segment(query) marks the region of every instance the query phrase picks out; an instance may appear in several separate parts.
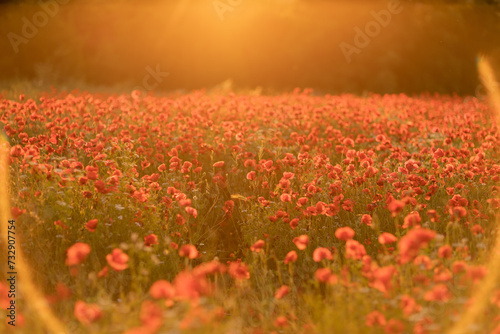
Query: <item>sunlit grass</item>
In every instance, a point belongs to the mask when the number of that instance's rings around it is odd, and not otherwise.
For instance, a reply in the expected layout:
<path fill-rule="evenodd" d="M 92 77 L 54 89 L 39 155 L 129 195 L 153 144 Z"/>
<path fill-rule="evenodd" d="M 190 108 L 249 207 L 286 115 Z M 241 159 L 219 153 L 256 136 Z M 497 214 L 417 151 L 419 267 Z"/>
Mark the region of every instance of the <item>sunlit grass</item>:
<path fill-rule="evenodd" d="M 299 91 L 272 97 L 224 92 L 197 92 L 169 97 L 93 94 L 43 96 L 31 101 L 26 96 L 0 100 L 0 115 L 11 145 L 9 152 L 13 210 L 22 237 L 17 244 L 24 249 L 34 274 L 19 272 L 24 279 L 19 311 L 27 322 L 16 331 L 31 333 L 59 325 L 40 299 L 44 296 L 70 333 L 159 333 L 170 330 L 231 333 L 305 332 L 392 333 L 418 332 L 440 333 L 455 326 L 476 288 L 489 298 L 475 298 L 470 317 L 480 332 L 491 332 L 498 324 L 498 293 L 494 267 L 486 268 L 496 229 L 495 216 L 498 205 L 493 193 L 498 180 L 498 135 L 485 104 L 475 98 L 384 96 L 315 96 Z M 33 277 L 38 289 L 30 287 L 28 278 Z M 2 207 L 2 216 L 8 215 L 9 207 Z M 476 313 L 484 314 L 480 323 Z"/>

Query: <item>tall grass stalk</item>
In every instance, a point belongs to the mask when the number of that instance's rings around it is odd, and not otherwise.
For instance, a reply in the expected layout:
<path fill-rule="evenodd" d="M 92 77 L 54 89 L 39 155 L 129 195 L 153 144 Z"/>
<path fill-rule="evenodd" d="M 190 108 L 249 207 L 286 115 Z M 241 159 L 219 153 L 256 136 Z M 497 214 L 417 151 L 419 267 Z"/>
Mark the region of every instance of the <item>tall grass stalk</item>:
<path fill-rule="evenodd" d="M 62 324 L 53 313 L 49 307 L 46 300 L 41 292 L 37 288 L 32 280 L 28 264 L 24 260 L 22 251 L 18 246 L 16 249 L 16 268 L 19 279 L 19 286 L 22 291 L 26 303 L 38 317 L 40 321 L 50 333 L 59 334 L 67 333 Z M 8 239 L 6 231 L 8 231 L 8 221 L 12 219 L 10 205 L 9 176 L 10 172 L 9 167 L 9 157 L 10 149 L 9 144 L 4 137 L 0 135 L 0 225 L 2 238 L 4 245 L 8 245 Z M 16 233 L 16 243 L 20 246 L 20 235 Z"/>
<path fill-rule="evenodd" d="M 488 273 L 481 284 L 477 288 L 472 297 L 472 304 L 465 310 L 460 319 L 448 332 L 448 334 L 462 334 L 470 333 L 474 325 L 481 322 L 481 319 L 485 312 L 489 304 L 491 295 L 497 286 L 500 279 L 500 234 L 497 230 L 496 236 L 496 240 L 492 249 L 488 265 Z M 489 99 L 492 106 L 492 115 L 495 119 L 496 124 L 500 129 L 500 91 L 498 82 L 495 78 L 494 72 L 489 61 L 486 57 L 482 56 L 478 63 L 478 70 L 482 83 L 487 90 Z M 500 225 L 500 215 L 496 214 L 496 221 L 497 229 Z"/>

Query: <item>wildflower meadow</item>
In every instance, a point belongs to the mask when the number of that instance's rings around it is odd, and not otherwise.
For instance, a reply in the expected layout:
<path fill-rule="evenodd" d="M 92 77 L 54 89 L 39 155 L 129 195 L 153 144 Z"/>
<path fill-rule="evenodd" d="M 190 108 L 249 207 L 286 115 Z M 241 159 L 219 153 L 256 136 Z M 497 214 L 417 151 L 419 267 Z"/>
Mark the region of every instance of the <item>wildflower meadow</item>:
<path fill-rule="evenodd" d="M 424 94 L 412 96 L 402 94 L 318 95 L 307 89 L 298 89 L 273 95 L 241 93 L 210 93 L 204 90 L 160 96 L 135 90 L 130 94 L 63 92 L 0 98 L 0 120 L 4 132 L 1 175 L 8 183 L 11 206 L 8 213 L 16 234 L 16 260 L 30 275 L 19 276 L 16 287 L 16 327 L 9 325 L 10 285 L 4 278 L 0 284 L 1 333 L 252 333 L 444 333 L 454 328 L 465 333 L 500 333 L 500 284 L 496 280 L 479 315 L 463 329 L 457 326 L 479 297 L 474 297 L 492 270 L 488 265 L 497 232 L 496 216 L 500 208 L 499 131 L 489 102 L 475 97 Z M 2 264 L 9 255 L 2 247 Z"/>

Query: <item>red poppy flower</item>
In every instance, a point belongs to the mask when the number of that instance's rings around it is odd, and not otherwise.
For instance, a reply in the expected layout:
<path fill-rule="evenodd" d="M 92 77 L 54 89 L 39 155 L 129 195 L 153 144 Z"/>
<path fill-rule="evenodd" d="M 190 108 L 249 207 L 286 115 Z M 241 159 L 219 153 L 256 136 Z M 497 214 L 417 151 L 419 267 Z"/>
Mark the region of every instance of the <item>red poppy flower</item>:
<path fill-rule="evenodd" d="M 393 243 L 397 241 L 397 237 L 392 234 L 387 232 L 383 232 L 378 238 L 379 243 L 383 245 Z"/>
<path fill-rule="evenodd" d="M 370 216 L 371 215 L 363 214 L 361 218 L 361 223 L 368 225 L 366 226 L 371 226 L 372 224 L 372 217 Z"/>
<path fill-rule="evenodd" d="M 384 315 L 378 311 L 372 311 L 372 312 L 366 315 L 365 320 L 366 325 L 370 327 L 377 326 L 383 326 L 386 324 L 386 320 Z"/>
<path fill-rule="evenodd" d="M 297 200 L 297 204 L 299 207 L 305 205 L 307 203 L 308 199 L 309 198 L 303 197 L 302 197 Z"/>
<path fill-rule="evenodd" d="M 107 266 L 104 267 L 99 271 L 97 275 L 99 278 L 107 276 L 107 275 L 109 271 L 109 267 Z"/>
<path fill-rule="evenodd" d="M 421 306 L 417 304 L 417 302 L 410 296 L 405 294 L 401 296 L 400 302 L 400 306 L 402 309 L 405 316 L 407 317 L 411 315 L 420 311 L 421 310 Z"/>
<path fill-rule="evenodd" d="M 346 258 L 350 258 L 356 260 L 360 260 L 366 255 L 366 251 L 363 245 L 356 241 L 357 240 L 349 239 L 346 243 Z"/>
<path fill-rule="evenodd" d="M 225 162 L 224 161 L 220 161 L 213 164 L 214 169 L 215 168 L 220 168 L 224 166 Z"/>
<path fill-rule="evenodd" d="M 197 217 L 197 212 L 198 214 L 197 210 L 189 206 L 187 207 L 185 207 L 185 209 L 186 213 L 187 213 L 195 218 Z"/>
<path fill-rule="evenodd" d="M 280 196 L 280 200 L 283 202 L 291 202 L 292 198 L 290 195 L 291 194 L 285 194 L 287 193 L 283 194 Z"/>
<path fill-rule="evenodd" d="M 452 271 L 454 274 L 458 274 L 467 270 L 468 266 L 466 262 L 462 261 L 455 261 L 452 266 Z"/>
<path fill-rule="evenodd" d="M 85 243 L 78 242 L 73 245 L 67 249 L 67 253 L 66 264 L 68 266 L 72 266 L 77 265 L 83 262 L 84 262 L 91 250 L 91 246 Z"/>
<path fill-rule="evenodd" d="M 338 279 L 337 275 L 333 274 L 331 269 L 329 268 L 318 268 L 315 273 L 315 277 L 317 281 L 323 283 L 334 284 L 338 283 Z"/>
<path fill-rule="evenodd" d="M 100 308 L 97 304 L 88 304 L 80 300 L 75 303 L 74 311 L 74 315 L 83 325 L 87 326 L 96 321 L 102 317 L 102 312 Z"/>
<path fill-rule="evenodd" d="M 393 218 L 394 217 L 402 211 L 405 205 L 405 203 L 401 201 L 393 199 L 393 200 L 388 203 L 388 209 L 392 214 Z"/>
<path fill-rule="evenodd" d="M 140 316 L 139 315 L 142 325 L 147 329 L 145 333 L 149 332 L 154 333 L 158 331 L 163 324 L 163 310 L 152 301 L 147 300 L 142 303 L 141 307 Z"/>
<path fill-rule="evenodd" d="M 174 279 L 174 286 L 176 294 L 176 298 L 183 300 L 197 301 L 202 296 L 210 294 L 210 286 L 208 282 L 205 277 L 196 275 L 193 272 L 184 270 L 180 272 Z"/>
<path fill-rule="evenodd" d="M 231 262 L 229 266 L 228 272 L 234 280 L 246 280 L 250 278 L 250 273 L 248 269 L 248 266 L 244 263 L 240 262 L 236 261 L 238 262 Z"/>
<path fill-rule="evenodd" d="M 290 289 L 287 285 L 283 285 L 275 292 L 274 297 L 277 299 L 281 299 L 287 295 L 290 291 Z"/>
<path fill-rule="evenodd" d="M 172 299 L 175 295 L 175 289 L 173 285 L 167 281 L 165 280 L 157 280 L 150 288 L 149 293 L 153 299 Z"/>
<path fill-rule="evenodd" d="M 469 266 L 467 269 L 467 277 L 472 280 L 474 284 L 475 284 L 479 282 L 487 275 L 488 271 L 487 267 L 483 266 Z"/>
<path fill-rule="evenodd" d="M 295 237 L 293 240 L 294 243 L 299 250 L 303 250 L 307 248 L 307 246 L 309 243 L 309 237 L 306 235 L 300 235 L 299 237 Z"/>
<path fill-rule="evenodd" d="M 68 229 L 68 225 L 67 227 L 61 220 L 58 220 L 54 222 L 54 224 L 55 226 L 59 226 L 63 228 L 64 229 Z"/>
<path fill-rule="evenodd" d="M 293 229 L 294 229 L 298 226 L 299 222 L 299 219 L 297 218 L 292 219 L 289 223 L 290 227 Z"/>
<path fill-rule="evenodd" d="M 262 240 L 257 240 L 250 248 L 250 250 L 254 252 L 260 252 L 265 246 L 265 242 Z"/>
<path fill-rule="evenodd" d="M 176 224 L 180 225 L 184 225 L 186 222 L 185 218 L 182 215 L 178 214 L 177 213 L 176 220 Z"/>
<path fill-rule="evenodd" d="M 289 251 L 285 257 L 284 262 L 285 264 L 292 263 L 296 261 L 298 257 L 296 251 Z"/>
<path fill-rule="evenodd" d="M 275 319 L 274 324 L 276 327 L 280 327 L 285 328 L 283 327 L 288 327 L 288 319 L 284 316 L 279 316 Z"/>
<path fill-rule="evenodd" d="M 421 228 L 416 228 L 409 231 L 407 235 L 403 236 L 400 240 L 398 244 L 402 264 L 406 263 L 414 259 L 418 254 L 419 250 L 423 247 L 436 236 L 436 232 L 432 230 Z"/>
<path fill-rule="evenodd" d="M 452 249 L 450 245 L 443 245 L 445 246 L 441 246 L 438 250 L 438 256 L 441 258 L 450 258 L 452 254 Z"/>
<path fill-rule="evenodd" d="M 448 289 L 446 285 L 442 284 L 438 284 L 435 286 L 430 290 L 425 293 L 424 298 L 427 301 L 436 301 L 445 302 L 449 300 L 452 296 Z"/>
<path fill-rule="evenodd" d="M 404 323 L 397 319 L 389 319 L 384 327 L 384 332 L 387 334 L 401 334 L 405 332 L 405 328 Z"/>
<path fill-rule="evenodd" d="M 374 288 L 384 293 L 386 293 L 392 289 L 392 283 L 391 283 L 393 275 L 396 273 L 396 268 L 393 266 L 387 266 L 385 267 L 376 268 L 373 272 L 374 281 L 370 285 Z"/>
<path fill-rule="evenodd" d="M 190 259 L 194 259 L 198 257 L 198 251 L 195 246 L 190 244 L 186 244 L 186 245 L 181 246 L 179 250 L 179 256 L 184 257 L 186 257 Z"/>
<path fill-rule="evenodd" d="M 337 229 L 335 232 L 335 237 L 341 240 L 347 241 L 348 240 L 353 238 L 355 234 L 355 232 L 351 227 L 345 226 L 347 227 L 342 227 Z"/>
<path fill-rule="evenodd" d="M 155 245 L 159 244 L 157 236 L 154 234 L 150 234 L 144 237 L 144 242 L 145 246 L 150 247 L 153 245 Z"/>
<path fill-rule="evenodd" d="M 328 249 L 323 247 L 319 247 L 315 249 L 313 253 L 313 259 L 315 262 L 319 262 L 323 260 L 323 259 L 332 260 L 333 258 L 331 251 Z"/>
<path fill-rule="evenodd" d="M 85 226 L 87 230 L 91 232 L 95 232 L 97 226 L 98 220 L 96 219 L 92 219 L 87 222 Z"/>
<path fill-rule="evenodd" d="M 414 212 L 409 213 L 404 219 L 404 222 L 402 227 L 405 228 L 414 227 L 419 225 L 421 221 L 421 218 L 419 213 L 414 211 Z"/>
<path fill-rule="evenodd" d="M 106 259 L 111 268 L 115 270 L 116 271 L 120 271 L 124 270 L 128 268 L 128 264 L 126 263 L 130 260 L 129 259 L 128 255 L 124 253 L 121 249 L 117 248 L 114 248 L 111 254 L 106 255 Z"/>
<path fill-rule="evenodd" d="M 23 154 L 23 150 L 21 146 L 22 145 L 16 145 L 12 147 L 11 147 L 10 151 L 10 155 L 13 157 L 19 157 Z"/>
<path fill-rule="evenodd" d="M 471 231 L 474 235 L 483 234 L 484 234 L 484 230 L 482 226 L 478 224 L 474 224 L 476 225 L 472 226 Z"/>
<path fill-rule="evenodd" d="M 17 207 L 12 207 L 11 212 L 13 218 L 16 219 L 23 214 L 27 212 L 26 211 L 25 209 L 22 210 Z"/>

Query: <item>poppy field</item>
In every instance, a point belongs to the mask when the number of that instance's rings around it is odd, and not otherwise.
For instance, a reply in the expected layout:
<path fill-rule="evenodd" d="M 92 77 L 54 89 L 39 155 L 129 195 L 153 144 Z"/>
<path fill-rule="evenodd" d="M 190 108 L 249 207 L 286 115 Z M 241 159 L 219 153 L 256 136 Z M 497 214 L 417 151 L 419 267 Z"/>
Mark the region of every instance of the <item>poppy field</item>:
<path fill-rule="evenodd" d="M 500 176 L 499 133 L 488 103 L 473 97 L 434 95 L 407 96 L 403 95 L 315 95 L 311 90 L 299 90 L 272 96 L 244 93 L 211 94 L 205 91 L 157 96 L 138 91 L 120 95 L 80 93 L 48 94 L 37 97 L 0 98 L 0 121 L 9 144 L 11 213 L 16 222 L 17 243 L 30 267 L 32 279 L 68 333 L 386 333 L 443 333 L 453 326 L 474 300 L 470 297 L 488 273 L 487 260 L 496 234 L 495 217 L 500 207 L 497 197 Z M 46 333 L 27 294 L 21 288 L 16 299 L 18 310 L 16 328 L 9 326 L 3 310 L 0 332 Z M 500 333 L 500 287 L 498 283 L 481 318 L 470 329 L 470 333 Z M 8 287 L 4 279 L 0 285 L 0 303 L 4 310 L 9 306 Z"/>

